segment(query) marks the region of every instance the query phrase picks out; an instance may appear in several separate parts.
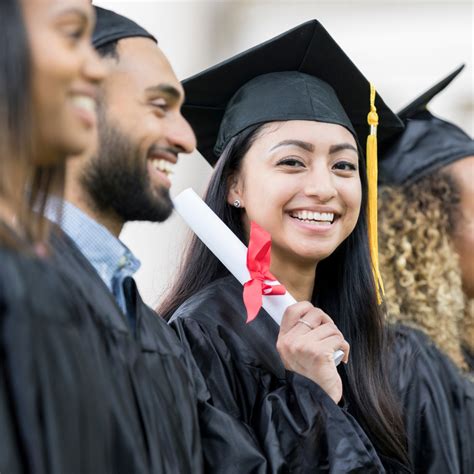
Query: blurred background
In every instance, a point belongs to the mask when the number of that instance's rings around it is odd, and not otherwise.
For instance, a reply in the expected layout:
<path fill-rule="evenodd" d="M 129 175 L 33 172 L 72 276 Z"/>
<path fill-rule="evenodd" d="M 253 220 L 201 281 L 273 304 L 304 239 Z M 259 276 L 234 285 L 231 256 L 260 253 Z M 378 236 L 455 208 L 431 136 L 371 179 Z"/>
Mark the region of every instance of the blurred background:
<path fill-rule="evenodd" d="M 180 0 L 158 1 L 94 0 L 93 4 L 116 11 L 131 18 L 150 31 L 158 38 L 160 46 L 169 59 L 179 79 L 184 79 L 231 56 L 283 32 L 305 21 L 315 18 L 319 20 L 367 78 L 371 80 L 387 104 L 397 111 L 464 62 L 467 67 L 445 92 L 431 102 L 430 108 L 432 112 L 457 124 L 473 137 L 474 132 L 473 59 L 473 41 L 474 1 L 354 0 L 308 1 L 294 0 L 254 0 L 188 1 Z M 120 236 L 142 263 L 136 279 L 144 300 L 152 306 L 156 305 L 177 271 L 185 242 L 190 234 L 186 226 L 176 214 L 163 224 L 142 223 L 129 223 Z M 173 177 L 173 196 L 189 186 L 202 195 L 212 170 L 198 152 L 180 158 Z"/>

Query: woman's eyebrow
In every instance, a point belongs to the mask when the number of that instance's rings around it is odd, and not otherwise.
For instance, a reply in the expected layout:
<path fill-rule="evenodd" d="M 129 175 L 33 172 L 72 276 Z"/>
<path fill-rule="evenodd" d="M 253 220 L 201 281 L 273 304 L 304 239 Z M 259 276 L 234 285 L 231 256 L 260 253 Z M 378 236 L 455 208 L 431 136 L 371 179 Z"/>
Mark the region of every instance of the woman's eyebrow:
<path fill-rule="evenodd" d="M 306 151 L 310 152 L 314 152 L 314 147 L 311 143 L 299 140 L 287 139 L 289 140 L 284 140 L 273 146 L 270 150 L 271 151 L 272 151 L 280 147 L 289 146 L 295 146 L 301 148 Z"/>
<path fill-rule="evenodd" d="M 295 146 L 301 148 L 306 151 L 310 152 L 314 152 L 314 145 L 308 142 L 300 140 L 288 139 L 289 140 L 284 140 L 273 146 L 270 150 L 270 152 L 280 147 L 289 146 Z M 329 150 L 329 154 L 333 154 L 345 150 L 349 150 L 359 153 L 356 147 L 349 143 L 341 143 L 336 145 L 332 145 Z"/>
<path fill-rule="evenodd" d="M 353 152 L 358 153 L 358 150 L 352 144 L 348 143 L 340 143 L 342 144 L 332 145 L 329 150 L 329 154 L 333 154 L 339 152 L 339 151 L 348 150 L 355 151 Z"/>
<path fill-rule="evenodd" d="M 80 17 L 81 21 L 86 22 L 92 21 L 91 20 L 91 19 L 87 13 L 83 10 L 79 8 L 75 7 L 71 7 L 69 8 L 58 8 L 56 12 L 55 11 L 56 16 L 76 15 L 76 16 Z"/>

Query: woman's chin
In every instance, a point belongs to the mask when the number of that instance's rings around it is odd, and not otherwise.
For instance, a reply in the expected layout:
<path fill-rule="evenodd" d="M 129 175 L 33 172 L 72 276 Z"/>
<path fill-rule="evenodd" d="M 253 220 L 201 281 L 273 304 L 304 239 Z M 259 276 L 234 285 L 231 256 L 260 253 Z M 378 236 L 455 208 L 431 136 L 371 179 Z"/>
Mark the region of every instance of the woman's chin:
<path fill-rule="evenodd" d="M 286 263 L 290 265 L 295 264 L 309 266 L 315 266 L 321 261 L 328 257 L 333 253 L 334 249 L 304 249 L 299 248 L 295 249 L 292 249 L 291 253 L 287 253 Z"/>

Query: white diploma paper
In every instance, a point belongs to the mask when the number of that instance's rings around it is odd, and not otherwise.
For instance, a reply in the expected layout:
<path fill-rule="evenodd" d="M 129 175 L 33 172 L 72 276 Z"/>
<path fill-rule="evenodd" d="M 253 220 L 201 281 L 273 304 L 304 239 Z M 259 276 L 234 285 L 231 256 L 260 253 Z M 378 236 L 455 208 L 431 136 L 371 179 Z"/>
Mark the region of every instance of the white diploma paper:
<path fill-rule="evenodd" d="M 250 275 L 246 265 L 247 257 L 247 248 L 227 226 L 205 203 L 191 188 L 187 188 L 173 199 L 175 209 L 182 218 L 199 238 L 239 282 L 243 285 L 250 280 Z M 262 296 L 262 306 L 275 322 L 280 325 L 284 312 L 288 306 L 297 302 L 288 292 L 283 295 Z M 345 355 L 341 350 L 337 350 L 333 356 L 337 366 Z M 277 282 L 266 282 L 272 284 L 280 284 Z"/>

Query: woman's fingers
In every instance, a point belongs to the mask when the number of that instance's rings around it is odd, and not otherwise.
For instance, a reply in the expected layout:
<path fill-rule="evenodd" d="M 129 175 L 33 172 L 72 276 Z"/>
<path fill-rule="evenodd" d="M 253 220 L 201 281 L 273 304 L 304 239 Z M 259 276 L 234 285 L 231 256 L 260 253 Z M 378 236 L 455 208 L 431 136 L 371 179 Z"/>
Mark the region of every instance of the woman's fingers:
<path fill-rule="evenodd" d="M 314 329 L 294 327 L 284 335 L 280 333 L 277 342 L 277 349 L 286 368 L 305 376 L 318 384 L 337 404 L 342 394 L 342 382 L 334 361 L 334 353 L 339 349 L 344 352 L 344 361 L 347 362 L 349 354 L 349 345 L 333 322 L 325 322 Z M 303 334 L 298 333 L 305 330 Z"/>
<path fill-rule="evenodd" d="M 340 333 L 329 337 L 321 341 L 327 349 L 328 356 L 332 359 L 330 360 L 333 361 L 333 357 L 334 353 L 338 350 L 342 350 L 344 353 L 344 358 L 341 360 L 345 363 L 347 363 L 349 359 L 350 346 L 349 344 Z"/>
<path fill-rule="evenodd" d="M 321 341 L 329 337 L 337 335 L 344 339 L 342 334 L 334 323 L 330 322 L 324 322 L 318 326 L 314 329 L 307 332 L 304 336 L 312 341 Z"/>
<path fill-rule="evenodd" d="M 333 356 L 337 350 L 342 350 L 345 354 L 344 360 L 348 357 L 349 345 L 340 332 L 330 327 L 321 327 L 318 335 L 315 330 L 305 336 L 300 343 L 300 353 L 305 354 L 307 358 L 311 358 L 315 361 L 319 361 L 327 358 L 327 360 L 332 362 L 334 361 Z"/>
<path fill-rule="evenodd" d="M 320 325 L 328 322 L 333 323 L 332 319 L 320 309 L 314 307 L 310 302 L 299 302 L 287 308 L 285 312 L 281 323 L 280 330 L 281 334 L 291 333 L 295 335 L 302 335 L 316 328 Z"/>
<path fill-rule="evenodd" d="M 281 322 L 280 329 L 280 334 L 285 334 L 294 327 L 297 323 L 298 319 L 302 318 L 304 315 L 314 307 L 311 303 L 307 302 L 299 302 L 290 306 L 286 309 Z"/>

